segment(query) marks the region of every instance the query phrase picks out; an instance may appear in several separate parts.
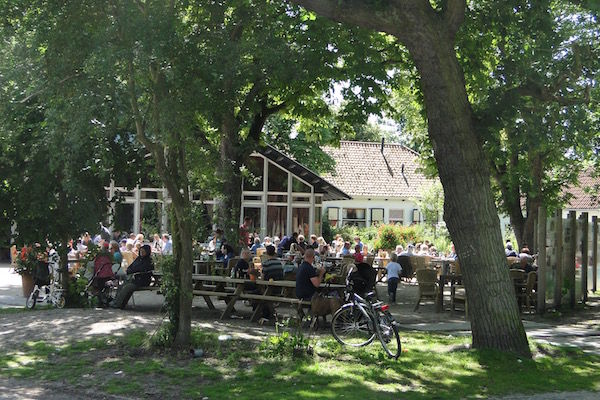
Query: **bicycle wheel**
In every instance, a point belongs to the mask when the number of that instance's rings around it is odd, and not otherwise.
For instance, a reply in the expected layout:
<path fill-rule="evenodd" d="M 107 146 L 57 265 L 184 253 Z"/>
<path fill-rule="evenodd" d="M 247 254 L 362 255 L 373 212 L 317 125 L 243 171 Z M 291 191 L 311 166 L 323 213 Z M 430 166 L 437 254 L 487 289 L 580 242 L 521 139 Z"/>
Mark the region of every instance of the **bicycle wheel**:
<path fill-rule="evenodd" d="M 61 294 L 58 298 L 58 300 L 56 302 L 56 307 L 60 309 L 64 308 L 66 303 L 65 297 L 62 295 Z"/>
<path fill-rule="evenodd" d="M 401 343 L 397 327 L 396 327 L 394 318 L 388 312 L 379 312 L 379 327 L 377 330 L 377 334 L 382 346 L 388 355 L 390 357 L 396 359 L 401 355 Z"/>
<path fill-rule="evenodd" d="M 27 299 L 26 302 L 26 308 L 30 309 L 34 309 L 34 308 L 36 304 L 39 293 L 39 291 L 38 290 L 34 290 Z"/>
<path fill-rule="evenodd" d="M 335 313 L 332 319 L 332 333 L 335 339 L 341 344 L 355 347 L 359 347 L 367 345 L 373 341 L 375 336 L 373 318 L 363 309 L 353 304 L 346 304 Z"/>

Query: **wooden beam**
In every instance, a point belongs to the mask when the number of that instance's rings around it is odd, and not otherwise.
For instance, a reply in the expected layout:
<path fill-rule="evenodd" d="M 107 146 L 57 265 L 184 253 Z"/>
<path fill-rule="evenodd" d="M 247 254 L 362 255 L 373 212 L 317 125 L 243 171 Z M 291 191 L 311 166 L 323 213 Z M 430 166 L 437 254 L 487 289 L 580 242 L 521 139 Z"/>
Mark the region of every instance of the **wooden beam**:
<path fill-rule="evenodd" d="M 546 210 L 543 206 L 538 209 L 537 235 L 538 255 L 538 275 L 537 298 L 537 311 L 540 315 L 545 312 L 546 304 L 546 266 L 547 262 L 546 257 Z"/>
<path fill-rule="evenodd" d="M 569 305 L 571 309 L 574 309 L 576 304 L 576 295 L 575 272 L 575 263 L 577 244 L 577 226 L 576 211 L 569 211 L 568 217 L 569 235 L 569 240 L 566 253 L 567 259 L 567 273 L 566 275 L 569 292 Z"/>
<path fill-rule="evenodd" d="M 593 216 L 592 219 L 592 259 L 592 263 L 593 267 L 592 272 L 593 281 L 592 286 L 592 291 L 595 292 L 597 291 L 597 276 L 598 254 L 598 220 L 597 216 Z"/>
<path fill-rule="evenodd" d="M 582 252 L 581 265 L 581 283 L 582 297 L 584 304 L 587 300 L 588 294 L 588 228 L 589 230 L 588 221 L 588 212 L 584 212 L 581 214 L 582 226 L 581 251 Z"/>
<path fill-rule="evenodd" d="M 555 251 L 556 259 L 555 281 L 554 294 L 554 307 L 557 311 L 560 307 L 562 298 L 563 270 L 563 226 L 562 209 L 557 209 L 555 216 L 555 239 L 556 253 Z"/>

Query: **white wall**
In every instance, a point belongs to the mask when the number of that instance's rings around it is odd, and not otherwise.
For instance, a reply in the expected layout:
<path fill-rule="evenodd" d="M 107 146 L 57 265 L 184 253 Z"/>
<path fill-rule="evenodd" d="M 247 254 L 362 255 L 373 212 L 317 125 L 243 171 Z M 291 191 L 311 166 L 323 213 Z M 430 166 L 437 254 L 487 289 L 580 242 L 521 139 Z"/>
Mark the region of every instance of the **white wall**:
<path fill-rule="evenodd" d="M 563 219 L 567 219 L 569 211 L 576 211 L 577 217 L 579 217 L 580 216 L 582 212 L 587 212 L 589 221 L 590 222 L 592 221 L 592 217 L 595 216 L 599 218 L 600 218 L 600 208 L 598 209 L 563 209 Z"/>
<path fill-rule="evenodd" d="M 391 198 L 387 199 L 383 198 L 362 198 L 356 197 L 351 200 L 327 201 L 323 202 L 323 211 L 326 212 L 329 207 L 339 207 L 339 221 L 342 217 L 342 208 L 362 208 L 366 209 L 367 226 L 371 226 L 371 213 L 370 209 L 375 208 L 384 208 L 384 222 L 389 223 L 389 209 L 400 209 L 404 210 L 404 225 L 411 225 L 413 216 L 413 209 L 419 209 L 415 199 L 405 199 Z"/>

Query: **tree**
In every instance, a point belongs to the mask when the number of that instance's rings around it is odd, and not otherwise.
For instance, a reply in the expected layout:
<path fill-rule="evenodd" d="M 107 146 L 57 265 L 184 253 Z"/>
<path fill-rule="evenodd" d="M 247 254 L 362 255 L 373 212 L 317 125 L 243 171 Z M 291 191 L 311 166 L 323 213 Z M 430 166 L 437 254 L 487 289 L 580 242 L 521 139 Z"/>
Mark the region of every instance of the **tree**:
<path fill-rule="evenodd" d="M 2 149 L 0 153 L 0 174 L 3 178 L 0 187 L 0 215 L 6 227 L 16 226 L 14 239 L 18 245 L 50 242 L 57 246 L 63 265 L 67 263 L 67 243 L 85 231 L 98 231 L 100 222 L 106 218 L 108 206 L 104 187 L 113 171 L 113 161 L 123 153 L 111 146 L 115 139 L 115 132 L 100 127 L 87 120 L 84 124 L 77 118 L 69 86 L 64 82 L 56 87 L 47 83 L 52 77 L 51 66 L 44 52 L 45 48 L 22 24 L 3 24 L 0 28 L 4 40 L 0 44 L 0 138 Z M 68 286 L 68 279 L 63 279 L 63 284 Z"/>
<path fill-rule="evenodd" d="M 428 130 L 445 195 L 444 217 L 460 258 L 470 305 L 473 347 L 491 348 L 530 355 L 527 339 L 518 311 L 514 291 L 506 269 L 498 216 L 490 184 L 486 158 L 477 132 L 472 108 L 467 95 L 464 73 L 458 61 L 455 47 L 456 35 L 464 20 L 466 8 L 466 1 L 454 0 L 434 2 L 413 0 L 386 2 L 374 0 L 292 0 L 293 2 L 337 21 L 385 32 L 394 36 L 407 48 L 419 73 L 428 123 Z"/>
<path fill-rule="evenodd" d="M 201 108 L 200 114 L 208 132 L 208 140 L 202 145 L 213 146 L 220 157 L 216 174 L 223 189 L 219 209 L 219 222 L 230 242 L 237 243 L 242 181 L 244 165 L 249 155 L 265 140 L 278 143 L 289 142 L 289 135 L 281 136 L 281 131 L 268 139 L 263 136 L 263 127 L 276 113 L 282 113 L 299 123 L 299 136 L 292 140 L 306 139 L 309 144 L 327 142 L 338 134 L 325 129 L 331 122 L 331 111 L 325 99 L 334 82 L 344 80 L 347 84 L 343 92 L 346 101 L 339 113 L 349 123 L 364 122 L 369 113 L 378 113 L 386 102 L 385 84 L 393 79 L 380 68 L 386 57 L 387 50 L 395 48 L 385 37 L 354 29 L 348 29 L 321 19 L 297 7 L 278 1 L 214 1 L 199 1 L 189 19 L 195 23 L 195 33 L 200 39 L 189 46 L 189 50 L 197 53 L 202 72 L 197 78 L 205 88 L 197 101 Z M 285 145 L 290 150 L 299 149 L 296 144 Z M 278 123 L 273 123 L 270 128 L 271 134 Z"/>
<path fill-rule="evenodd" d="M 425 188 L 421 194 L 422 196 L 418 203 L 419 209 L 423 215 L 424 222 L 431 228 L 434 234 L 434 238 L 437 237 L 437 227 L 441 217 L 443 216 L 444 198 L 444 193 L 442 185 L 437 181 Z"/>
<path fill-rule="evenodd" d="M 563 200 L 561 196 L 562 189 L 576 180 L 579 173 L 593 154 L 593 143 L 599 132 L 594 111 L 598 105 L 593 92 L 596 88 L 599 53 L 597 42 L 598 28 L 594 18 L 568 1 L 514 1 L 510 7 L 492 2 L 480 2 L 473 5 L 466 26 L 466 32 L 461 37 L 460 55 L 463 60 L 478 59 L 482 61 L 470 65 L 467 81 L 479 127 L 485 142 L 485 149 L 489 156 L 492 174 L 499 191 L 501 209 L 508 214 L 519 245 L 533 242 L 533 229 L 539 207 L 543 205 L 550 209 L 557 207 Z M 481 31 L 485 25 L 485 34 L 474 34 Z"/>

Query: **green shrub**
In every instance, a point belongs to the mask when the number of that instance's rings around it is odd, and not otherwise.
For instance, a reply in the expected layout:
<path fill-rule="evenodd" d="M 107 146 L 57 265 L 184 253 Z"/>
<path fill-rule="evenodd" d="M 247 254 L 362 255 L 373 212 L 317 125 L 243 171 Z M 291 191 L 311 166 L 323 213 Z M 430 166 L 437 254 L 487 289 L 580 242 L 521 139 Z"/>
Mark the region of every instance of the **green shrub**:
<path fill-rule="evenodd" d="M 397 245 L 399 244 L 405 247 L 410 243 L 422 242 L 425 235 L 423 227 L 416 225 L 407 226 L 390 224 L 388 225 L 383 225 L 379 227 L 378 236 L 374 244 L 374 249 L 377 250 L 381 249 L 390 250 L 394 250 Z"/>
<path fill-rule="evenodd" d="M 400 237 L 398 233 L 398 229 L 393 225 L 382 225 L 379 230 L 378 237 L 375 242 L 375 249 L 394 250 L 396 246 L 400 243 Z"/>
<path fill-rule="evenodd" d="M 84 277 L 83 276 L 72 279 L 69 283 L 65 298 L 68 307 L 77 308 L 95 307 L 97 304 L 97 296 L 89 297 L 86 291 L 86 287 L 89 281 Z"/>
<path fill-rule="evenodd" d="M 293 335 L 286 331 L 278 335 L 270 336 L 262 343 L 259 348 L 264 355 L 268 358 L 279 358 L 305 356 L 309 347 L 309 340 L 300 333 Z"/>

